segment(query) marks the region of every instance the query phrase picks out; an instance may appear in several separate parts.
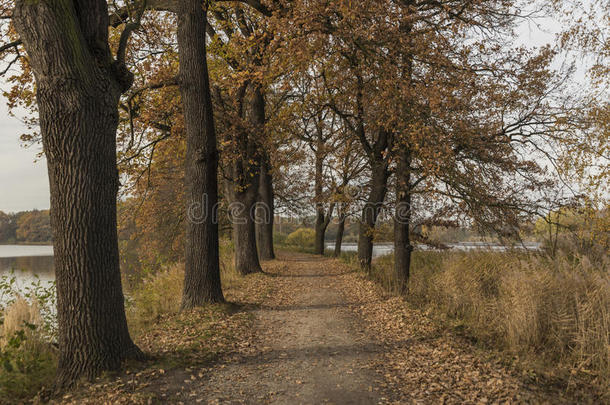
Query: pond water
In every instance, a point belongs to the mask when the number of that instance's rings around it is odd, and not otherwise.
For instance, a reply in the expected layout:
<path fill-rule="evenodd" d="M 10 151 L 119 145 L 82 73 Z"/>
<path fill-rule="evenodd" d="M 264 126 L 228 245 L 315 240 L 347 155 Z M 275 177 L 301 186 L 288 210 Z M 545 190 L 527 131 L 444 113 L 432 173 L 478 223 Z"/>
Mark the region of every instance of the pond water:
<path fill-rule="evenodd" d="M 53 247 L 46 245 L 0 245 L 0 278 L 6 275 L 15 274 L 17 286 L 22 287 L 27 285 L 36 280 L 36 275 L 44 284 L 55 279 L 53 260 Z"/>
<path fill-rule="evenodd" d="M 449 248 L 463 251 L 480 250 L 505 251 L 511 249 L 519 249 L 536 250 L 540 249 L 540 244 L 535 242 L 528 242 L 521 245 L 507 246 L 495 243 L 485 242 L 462 242 L 446 244 Z M 375 244 L 373 247 L 373 258 L 393 253 L 394 247 L 391 243 L 384 243 L 382 244 Z M 357 243 L 343 243 L 341 251 L 344 252 L 357 252 Z M 421 250 L 430 250 L 433 249 L 425 245 L 416 245 L 416 249 Z M 326 242 L 326 249 L 330 250 L 334 249 L 335 242 Z"/>

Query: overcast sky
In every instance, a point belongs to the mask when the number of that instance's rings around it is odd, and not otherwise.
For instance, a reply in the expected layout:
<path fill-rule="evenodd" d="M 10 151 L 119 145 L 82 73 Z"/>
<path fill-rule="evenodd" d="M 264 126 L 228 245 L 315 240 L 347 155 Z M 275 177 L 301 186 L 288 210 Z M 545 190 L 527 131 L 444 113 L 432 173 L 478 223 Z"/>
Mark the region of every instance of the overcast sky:
<path fill-rule="evenodd" d="M 26 128 L 17 118 L 9 117 L 4 97 L 0 95 L 0 211 L 12 212 L 35 209 L 49 209 L 49 190 L 45 159 L 37 159 L 36 155 L 40 151 L 40 147 L 23 148 L 19 138 Z M 553 32 L 557 32 L 559 28 L 554 21 L 547 19 L 539 22 L 544 26 L 543 32 L 531 24 L 522 24 L 520 31 L 520 40 L 525 44 L 533 46 L 545 44 L 553 41 Z M 6 87 L 7 85 L 0 80 L 0 87 Z"/>
<path fill-rule="evenodd" d="M 24 148 L 21 143 L 19 137 L 26 129 L 22 122 L 15 118 L 9 116 L 5 98 L 0 95 L 0 211 L 12 212 L 35 209 L 49 209 L 49 189 L 46 164 L 44 158 L 37 159 L 36 155 L 40 150 L 40 146 L 33 146 L 29 148 Z"/>

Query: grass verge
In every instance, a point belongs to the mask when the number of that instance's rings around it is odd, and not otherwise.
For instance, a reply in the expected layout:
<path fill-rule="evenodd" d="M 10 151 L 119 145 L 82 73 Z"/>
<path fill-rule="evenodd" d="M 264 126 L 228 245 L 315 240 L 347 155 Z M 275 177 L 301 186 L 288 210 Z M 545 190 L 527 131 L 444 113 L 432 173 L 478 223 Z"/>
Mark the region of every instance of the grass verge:
<path fill-rule="evenodd" d="M 413 256 L 408 295 L 404 297 L 409 304 L 432 313 L 435 317 L 476 341 L 501 350 L 529 367 L 570 384 L 576 379 L 583 380 L 602 388 L 609 397 L 610 377 L 610 278 L 608 260 L 592 263 L 586 256 L 560 255 L 553 259 L 541 255 L 518 252 L 425 252 L 417 251 Z M 392 255 L 375 259 L 370 276 L 388 291 L 396 291 Z M 347 254 L 341 258 L 353 268 L 357 267 L 355 255 Z"/>

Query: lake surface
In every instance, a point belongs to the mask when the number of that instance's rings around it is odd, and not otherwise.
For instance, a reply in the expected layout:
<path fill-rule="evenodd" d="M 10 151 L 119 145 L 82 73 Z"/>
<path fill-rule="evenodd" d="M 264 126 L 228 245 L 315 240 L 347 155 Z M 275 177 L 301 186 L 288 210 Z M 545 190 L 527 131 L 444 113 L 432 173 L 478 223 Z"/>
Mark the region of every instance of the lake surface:
<path fill-rule="evenodd" d="M 35 275 L 44 283 L 55 280 L 53 254 L 53 247 L 45 245 L 0 245 L 0 277 L 13 273 L 17 280 L 17 285 L 20 287 L 26 286 L 36 279 Z"/>
<path fill-rule="evenodd" d="M 7 275 L 13 272 L 17 279 L 18 286 L 23 286 L 27 285 L 36 279 L 35 274 L 43 282 L 55 280 L 53 254 L 53 247 L 46 245 L 0 245 L 0 277 Z M 450 248 L 464 251 L 475 250 L 483 250 L 504 251 L 511 248 L 496 243 L 480 242 L 465 242 L 459 243 L 447 244 Z M 377 257 L 389 254 L 393 252 L 393 245 L 385 243 L 373 245 L 373 257 Z M 512 248 L 523 249 L 536 250 L 540 248 L 540 244 L 536 243 L 526 243 L 525 247 L 520 245 L 516 245 Z M 353 252 L 357 251 L 357 243 L 344 243 L 342 246 L 342 251 L 347 252 Z M 329 250 L 334 249 L 334 242 L 327 242 L 325 247 Z M 430 248 L 419 244 L 416 248 L 424 250 Z"/>
<path fill-rule="evenodd" d="M 477 250 L 505 251 L 511 249 L 519 249 L 536 250 L 540 249 L 541 244 L 533 242 L 524 243 L 524 245 L 507 246 L 495 243 L 485 242 L 462 242 L 458 243 L 445 244 L 451 249 L 464 251 Z M 389 243 L 385 244 L 377 244 L 373 246 L 373 257 L 383 256 L 392 253 L 394 249 L 393 245 Z M 341 251 L 344 252 L 357 252 L 357 243 L 343 243 Z M 426 245 L 416 245 L 416 249 L 421 250 L 432 250 L 434 249 Z M 330 250 L 334 250 L 335 242 L 326 242 L 326 249 Z"/>

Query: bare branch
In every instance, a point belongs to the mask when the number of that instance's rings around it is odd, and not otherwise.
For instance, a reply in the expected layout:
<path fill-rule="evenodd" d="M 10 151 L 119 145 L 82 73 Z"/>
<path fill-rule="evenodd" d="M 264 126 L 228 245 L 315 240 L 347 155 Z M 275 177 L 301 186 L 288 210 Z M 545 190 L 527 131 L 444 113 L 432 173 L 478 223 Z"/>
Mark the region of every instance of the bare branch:
<path fill-rule="evenodd" d="M 1 71 L 0 72 L 0 76 L 4 76 L 11 68 L 21 57 L 21 55 L 17 47 L 15 47 L 16 53 L 15 57 L 7 64 L 6 68 Z"/>
<path fill-rule="evenodd" d="M 128 41 L 132 33 L 140 27 L 141 19 L 144 12 L 146 8 L 147 0 L 145 0 L 140 3 L 140 8 L 137 15 L 136 20 L 130 23 L 126 24 L 120 36 L 119 43 L 116 60 L 119 66 L 125 66 L 125 57 Z"/>
<path fill-rule="evenodd" d="M 134 90 L 130 92 L 129 96 L 129 100 L 131 100 L 138 95 L 147 90 L 159 89 L 172 86 L 179 86 L 179 78 L 176 76 L 166 80 L 162 81 L 148 84 Z"/>
<path fill-rule="evenodd" d="M 16 48 L 15 49 L 23 42 L 20 39 L 15 41 L 14 41 L 1 46 L 0 47 L 0 53 L 12 48 Z"/>
<path fill-rule="evenodd" d="M 259 12 L 265 16 L 270 17 L 272 16 L 272 11 L 258 0 L 237 0 L 238 2 L 243 3 L 248 5 Z"/>
<path fill-rule="evenodd" d="M 177 2 L 172 0 L 145 0 L 141 2 L 136 2 L 135 5 L 141 8 L 143 3 L 145 3 L 145 9 L 159 11 L 176 12 L 177 8 Z M 131 9 L 127 6 L 118 9 L 109 16 L 110 26 L 115 27 L 115 28 L 126 22 L 130 15 L 129 10 Z"/>

